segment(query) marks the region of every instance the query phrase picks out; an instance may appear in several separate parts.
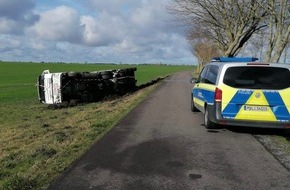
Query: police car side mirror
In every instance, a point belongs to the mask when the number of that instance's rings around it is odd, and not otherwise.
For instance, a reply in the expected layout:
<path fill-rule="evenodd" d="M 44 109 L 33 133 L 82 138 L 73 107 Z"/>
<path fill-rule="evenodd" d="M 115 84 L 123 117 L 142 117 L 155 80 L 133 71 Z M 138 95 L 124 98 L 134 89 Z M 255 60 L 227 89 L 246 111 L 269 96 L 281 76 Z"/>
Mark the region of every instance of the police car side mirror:
<path fill-rule="evenodd" d="M 197 82 L 197 78 L 191 78 L 190 81 L 191 84 L 193 84 Z"/>

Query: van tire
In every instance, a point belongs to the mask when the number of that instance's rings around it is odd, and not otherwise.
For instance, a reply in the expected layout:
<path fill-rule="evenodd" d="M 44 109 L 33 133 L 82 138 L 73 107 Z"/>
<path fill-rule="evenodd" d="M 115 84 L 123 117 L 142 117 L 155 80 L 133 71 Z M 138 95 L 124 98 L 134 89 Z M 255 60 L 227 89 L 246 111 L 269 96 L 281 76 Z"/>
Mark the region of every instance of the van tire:
<path fill-rule="evenodd" d="M 209 119 L 209 112 L 207 107 L 205 108 L 204 119 L 204 124 L 207 129 L 215 129 L 216 128 L 216 124 Z"/>
<path fill-rule="evenodd" d="M 76 77 L 77 73 L 75 72 L 70 72 L 66 75 L 68 75 L 68 77 Z"/>
<path fill-rule="evenodd" d="M 284 129 L 284 134 L 287 139 L 290 139 L 290 129 L 288 128 L 286 129 Z"/>
<path fill-rule="evenodd" d="M 198 112 L 199 111 L 195 106 L 193 101 L 193 97 L 191 95 L 191 111 L 194 112 Z"/>
<path fill-rule="evenodd" d="M 112 71 L 103 71 L 102 70 L 101 75 L 104 80 L 112 79 L 113 78 L 113 74 Z"/>

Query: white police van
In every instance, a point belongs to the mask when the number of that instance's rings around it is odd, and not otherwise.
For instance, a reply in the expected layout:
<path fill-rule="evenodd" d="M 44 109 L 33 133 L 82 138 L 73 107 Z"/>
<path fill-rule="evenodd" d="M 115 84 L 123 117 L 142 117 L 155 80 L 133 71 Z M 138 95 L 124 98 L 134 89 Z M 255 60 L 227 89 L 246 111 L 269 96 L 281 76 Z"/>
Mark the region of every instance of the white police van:
<path fill-rule="evenodd" d="M 219 58 L 215 58 L 212 62 L 205 65 L 196 81 L 194 81 L 194 86 L 191 93 L 191 111 L 200 111 L 204 113 L 204 123 L 206 128 L 215 128 L 217 124 L 222 125 L 241 126 L 271 128 L 285 128 L 290 129 L 290 65 L 286 64 L 270 63 L 258 63 L 256 58 L 234 58 L 223 57 Z"/>

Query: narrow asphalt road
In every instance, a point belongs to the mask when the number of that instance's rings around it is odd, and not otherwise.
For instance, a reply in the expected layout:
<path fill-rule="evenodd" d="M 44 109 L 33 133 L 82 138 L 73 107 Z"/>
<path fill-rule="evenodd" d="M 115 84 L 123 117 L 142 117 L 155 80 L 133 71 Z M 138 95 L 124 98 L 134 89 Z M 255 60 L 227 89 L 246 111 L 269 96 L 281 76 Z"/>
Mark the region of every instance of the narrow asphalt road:
<path fill-rule="evenodd" d="M 204 189 L 208 190 L 217 189 L 223 190 L 228 189 L 244 190 L 259 189 L 273 189 L 277 190 L 290 189 L 290 172 L 286 169 L 250 134 L 244 133 L 238 133 L 227 129 L 207 130 L 203 125 L 203 115 L 199 113 L 191 113 L 190 108 L 190 91 L 192 86 L 189 82 L 190 72 L 182 72 L 174 75 L 166 80 L 119 124 L 107 135 L 96 144 L 64 174 L 48 188 L 52 190 L 61 189 L 77 190 L 84 189 L 96 189 L 152 190 L 173 189 L 171 190 Z"/>

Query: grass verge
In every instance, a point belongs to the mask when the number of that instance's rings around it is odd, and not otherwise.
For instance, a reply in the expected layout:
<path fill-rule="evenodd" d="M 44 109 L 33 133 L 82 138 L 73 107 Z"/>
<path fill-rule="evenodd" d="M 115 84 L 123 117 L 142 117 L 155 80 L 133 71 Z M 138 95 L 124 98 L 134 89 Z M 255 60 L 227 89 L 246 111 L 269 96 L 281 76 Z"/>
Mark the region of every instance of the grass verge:
<path fill-rule="evenodd" d="M 290 137 L 289 133 L 283 134 L 283 133 L 279 135 L 254 135 L 254 136 L 259 142 L 263 144 L 263 145 L 285 168 L 290 171 Z"/>
<path fill-rule="evenodd" d="M 1 105 L 0 112 L 2 118 L 0 130 L 0 189 L 15 189 L 19 190 L 38 189 L 46 189 L 50 182 L 66 169 L 69 165 L 84 153 L 95 142 L 99 139 L 147 96 L 157 86 L 155 85 L 117 99 L 109 100 L 102 102 L 88 104 L 80 106 L 54 110 L 50 109 L 45 105 L 40 104 L 37 102 L 29 102 Z"/>

